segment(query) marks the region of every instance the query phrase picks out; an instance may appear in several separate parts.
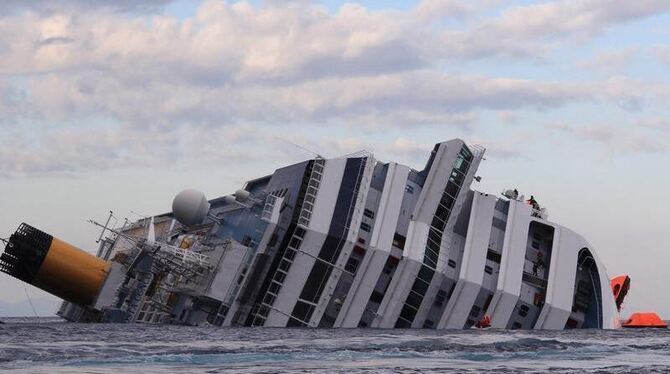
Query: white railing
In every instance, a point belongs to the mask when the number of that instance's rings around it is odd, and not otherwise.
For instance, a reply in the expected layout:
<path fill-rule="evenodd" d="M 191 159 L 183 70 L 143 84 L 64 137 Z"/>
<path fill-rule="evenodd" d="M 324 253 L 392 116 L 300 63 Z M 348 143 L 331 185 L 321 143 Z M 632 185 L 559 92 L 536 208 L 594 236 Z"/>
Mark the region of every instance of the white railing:
<path fill-rule="evenodd" d="M 185 264 L 192 264 L 208 270 L 212 270 L 212 266 L 209 261 L 209 256 L 190 250 L 184 249 L 164 243 L 159 243 L 159 252 L 163 254 L 168 255 L 174 260 L 178 260 Z"/>
<path fill-rule="evenodd" d="M 470 146 L 471 149 L 473 154 L 476 158 L 479 158 L 485 153 L 486 149 L 486 148 L 481 145 L 475 144 Z"/>

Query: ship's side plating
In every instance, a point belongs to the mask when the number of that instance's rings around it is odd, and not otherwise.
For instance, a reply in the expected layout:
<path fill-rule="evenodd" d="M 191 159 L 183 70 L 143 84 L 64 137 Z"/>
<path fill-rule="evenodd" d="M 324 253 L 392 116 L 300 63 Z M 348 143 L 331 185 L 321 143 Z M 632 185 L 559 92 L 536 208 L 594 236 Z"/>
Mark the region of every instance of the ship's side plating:
<path fill-rule="evenodd" d="M 219 326 L 434 328 L 470 328 L 486 317 L 493 327 L 515 329 L 618 328 L 619 316 L 606 270 L 589 243 L 573 231 L 547 220 L 546 212 L 516 194 L 499 197 L 471 189 L 485 151 L 456 139 L 436 144 L 423 171 L 395 163 L 382 163 L 366 152 L 333 159 L 317 158 L 276 170 L 273 174 L 247 182 L 242 190 L 208 202 L 208 214 L 196 224 L 183 225 L 172 212 L 126 224 L 101 240 L 97 260 L 81 257 L 102 269 L 94 290 L 85 291 L 88 297 L 59 292 L 66 300 L 58 313 L 68 320 L 79 321 L 208 324 Z M 37 280 L 47 244 L 29 244 L 17 234 L 3 254 L 0 270 L 49 290 L 58 279 Z"/>

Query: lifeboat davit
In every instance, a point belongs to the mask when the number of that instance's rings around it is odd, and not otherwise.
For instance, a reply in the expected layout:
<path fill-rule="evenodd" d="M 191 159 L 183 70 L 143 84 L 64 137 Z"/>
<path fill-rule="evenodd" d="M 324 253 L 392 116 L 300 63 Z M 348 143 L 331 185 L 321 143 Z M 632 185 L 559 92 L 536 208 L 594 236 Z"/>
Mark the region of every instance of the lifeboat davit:
<path fill-rule="evenodd" d="M 659 317 L 657 313 L 653 312 L 642 312 L 638 313 L 633 313 L 622 325 L 622 327 L 629 328 L 667 328 L 668 324 Z"/>

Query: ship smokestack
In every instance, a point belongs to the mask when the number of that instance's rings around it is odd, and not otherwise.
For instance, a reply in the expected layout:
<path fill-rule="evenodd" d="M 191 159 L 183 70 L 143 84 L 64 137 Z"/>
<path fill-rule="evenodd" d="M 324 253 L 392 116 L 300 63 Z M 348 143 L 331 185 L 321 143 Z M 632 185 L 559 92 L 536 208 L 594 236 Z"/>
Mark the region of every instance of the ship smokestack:
<path fill-rule="evenodd" d="M 105 261 L 69 244 L 62 241 L 27 224 L 23 223 L 9 239 L 4 251 L 0 258 L 0 271 L 37 287 L 65 300 L 81 305 L 91 305 L 96 299 L 111 268 L 111 262 Z"/>

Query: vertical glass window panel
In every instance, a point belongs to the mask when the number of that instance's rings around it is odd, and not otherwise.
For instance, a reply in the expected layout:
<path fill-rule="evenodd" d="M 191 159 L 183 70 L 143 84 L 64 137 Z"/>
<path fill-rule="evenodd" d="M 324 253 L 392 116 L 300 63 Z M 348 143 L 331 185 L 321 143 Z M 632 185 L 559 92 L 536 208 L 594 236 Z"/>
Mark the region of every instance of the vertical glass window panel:
<path fill-rule="evenodd" d="M 284 271 L 287 272 L 290 267 L 290 262 L 284 259 L 280 262 L 279 266 L 279 270 L 280 269 Z"/>
<path fill-rule="evenodd" d="M 266 294 L 263 302 L 268 305 L 273 305 L 273 304 L 275 300 L 275 296 L 272 296 L 274 295 L 267 293 L 269 294 Z"/>
<path fill-rule="evenodd" d="M 265 306 L 261 306 L 258 313 L 259 314 L 263 316 L 267 316 L 269 313 L 269 308 Z"/>
<path fill-rule="evenodd" d="M 298 301 L 295 306 L 293 310 L 292 316 L 296 318 L 301 321 L 305 321 L 308 319 L 308 315 L 310 311 L 311 305 L 308 304 L 300 301 Z"/>
<path fill-rule="evenodd" d="M 277 294 L 281 288 L 281 286 L 280 284 L 276 282 L 272 282 L 268 289 L 268 292 L 275 294 Z"/>
<path fill-rule="evenodd" d="M 449 195 L 455 197 L 457 197 L 459 190 L 459 186 L 454 183 L 450 181 L 451 182 L 448 182 L 445 188 L 445 192 Z"/>
<path fill-rule="evenodd" d="M 434 250 L 427 246 L 426 249 L 424 256 L 424 263 L 428 266 L 435 268 L 437 261 L 439 250 Z"/>
<path fill-rule="evenodd" d="M 438 254 L 432 251 L 427 251 L 424 256 L 424 263 L 432 267 L 436 267 L 437 264 Z"/>
<path fill-rule="evenodd" d="M 429 231 L 428 240 L 426 246 L 434 251 L 439 251 L 440 249 L 442 234 L 436 230 L 435 231 L 432 227 Z"/>
<path fill-rule="evenodd" d="M 461 173 L 458 171 L 454 169 L 453 171 L 452 169 L 451 177 L 456 184 L 460 186 L 461 186 L 465 178 L 465 176 Z"/>
<path fill-rule="evenodd" d="M 423 299 L 423 295 L 420 295 L 412 291 L 410 291 L 408 295 L 406 300 L 406 304 L 407 304 L 415 308 L 415 309 L 419 309 Z"/>
<path fill-rule="evenodd" d="M 275 273 L 275 275 L 274 279 L 280 283 L 283 283 L 285 279 L 286 275 L 285 273 L 279 271 Z"/>
<path fill-rule="evenodd" d="M 460 155 L 462 155 L 465 160 L 469 162 L 471 161 L 473 156 L 469 149 L 467 147 L 463 146 L 460 151 Z"/>
<path fill-rule="evenodd" d="M 394 326 L 394 328 L 411 328 L 411 322 L 408 321 L 402 318 L 399 318 Z"/>
<path fill-rule="evenodd" d="M 461 155 L 458 155 L 456 159 L 455 160 L 453 165 L 454 169 L 458 169 L 463 165 L 464 161 L 464 160 Z"/>
<path fill-rule="evenodd" d="M 439 253 L 440 249 L 441 248 L 439 243 L 437 243 L 431 239 L 429 238 L 426 245 L 426 249 L 431 251 L 434 252 Z"/>
<path fill-rule="evenodd" d="M 292 237 L 291 242 L 290 240 L 289 246 L 296 249 L 301 245 L 301 241 L 303 241 L 298 237 Z"/>
<path fill-rule="evenodd" d="M 294 235 L 299 237 L 302 238 L 304 237 L 306 231 L 304 230 L 306 229 L 300 228 L 299 227 L 295 229 Z"/>
<path fill-rule="evenodd" d="M 445 225 L 445 221 L 441 220 L 439 217 L 435 216 L 434 217 L 430 225 L 438 229 L 443 230 L 444 230 Z"/>
<path fill-rule="evenodd" d="M 293 260 L 297 252 L 291 249 L 287 249 L 285 255 L 286 258 L 290 260 Z"/>
<path fill-rule="evenodd" d="M 463 159 L 461 155 L 459 155 L 456 159 L 453 166 L 457 170 L 464 174 L 466 174 L 469 166 L 469 163 Z"/>
<path fill-rule="evenodd" d="M 421 295 L 425 295 L 430 284 L 419 279 L 415 279 L 415 281 L 412 287 L 412 291 L 413 291 Z"/>
<path fill-rule="evenodd" d="M 428 283 L 432 280 L 432 278 L 434 275 L 434 270 L 431 269 L 425 266 L 422 266 L 419 272 L 417 277 L 422 280 Z"/>
<path fill-rule="evenodd" d="M 411 323 L 414 319 L 416 315 L 417 311 L 417 310 L 407 305 L 404 305 L 402 309 L 400 315 L 400 317 L 406 320 Z"/>
<path fill-rule="evenodd" d="M 436 210 L 435 211 L 435 216 L 442 220 L 443 222 L 447 222 L 447 218 L 449 218 L 449 210 L 450 210 L 454 200 L 452 197 L 446 195 L 442 195 L 442 200 L 440 200 L 440 205 L 438 205 Z M 449 199 L 451 199 L 451 201 L 445 199 L 445 197 Z"/>
<path fill-rule="evenodd" d="M 443 232 L 444 231 L 433 228 L 429 228 L 428 238 L 432 241 L 437 244 L 440 244 L 442 238 Z"/>

